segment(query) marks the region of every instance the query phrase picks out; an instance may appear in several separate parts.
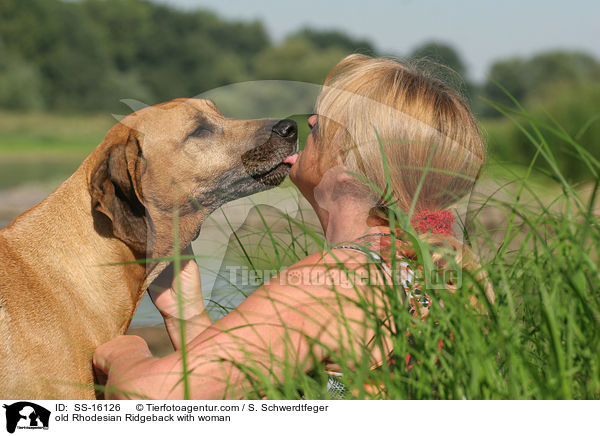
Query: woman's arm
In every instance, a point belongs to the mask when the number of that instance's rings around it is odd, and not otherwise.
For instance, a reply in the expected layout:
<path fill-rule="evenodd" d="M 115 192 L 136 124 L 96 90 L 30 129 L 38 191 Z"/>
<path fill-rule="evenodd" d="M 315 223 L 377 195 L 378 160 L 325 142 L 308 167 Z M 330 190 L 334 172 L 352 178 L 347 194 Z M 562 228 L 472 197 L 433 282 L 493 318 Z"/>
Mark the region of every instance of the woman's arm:
<path fill-rule="evenodd" d="M 182 344 L 181 329 L 183 325 L 185 341 L 189 342 L 209 326 L 212 322 L 205 308 L 203 300 L 200 273 L 195 259 L 188 257 L 193 256 L 193 250 L 189 246 L 181 254 L 186 257 L 181 262 L 181 269 L 178 280 L 175 275 L 173 264 L 169 265 L 150 286 L 149 293 L 153 302 L 163 317 L 170 338 L 176 350 L 180 349 Z"/>
<path fill-rule="evenodd" d="M 362 351 L 368 335 L 365 328 L 364 313 L 354 302 L 357 296 L 356 288 L 339 283 L 335 288 L 321 279 L 332 271 L 323 262 L 323 254 L 317 253 L 296 264 L 258 289 L 235 310 L 203 331 L 185 347 L 185 365 L 189 375 L 187 382 L 190 397 L 206 399 L 242 398 L 252 387 L 248 371 L 257 371 L 275 381 L 292 372 L 305 372 L 343 346 L 357 347 Z M 160 359 L 152 358 L 142 340 L 119 337 L 97 349 L 94 361 L 99 370 L 108 375 L 107 389 L 116 392 L 108 395 L 112 398 L 128 398 L 119 391 L 134 392 L 136 397 L 159 398 L 183 398 L 185 390 L 183 379 L 184 360 L 182 350 Z"/>

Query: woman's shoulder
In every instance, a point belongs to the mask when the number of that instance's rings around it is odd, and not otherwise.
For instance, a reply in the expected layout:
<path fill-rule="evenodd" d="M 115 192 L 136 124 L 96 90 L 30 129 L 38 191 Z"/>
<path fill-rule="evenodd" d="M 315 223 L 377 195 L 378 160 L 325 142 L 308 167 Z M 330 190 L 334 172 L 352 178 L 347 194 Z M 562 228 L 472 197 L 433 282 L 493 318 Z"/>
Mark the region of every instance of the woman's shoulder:
<path fill-rule="evenodd" d="M 336 269 L 350 269 L 354 270 L 367 268 L 369 265 L 386 263 L 385 257 L 381 251 L 382 248 L 389 247 L 389 233 L 372 233 L 352 241 L 340 242 L 332 246 L 309 255 L 287 268 L 286 272 L 321 269 L 325 268 L 329 270 Z"/>
<path fill-rule="evenodd" d="M 338 292 L 347 289 L 355 289 L 354 278 L 368 276 L 372 260 L 365 253 L 341 248 L 333 248 L 312 253 L 284 270 L 265 284 L 271 289 L 287 289 L 286 293 L 291 297 L 298 293 L 328 294 L 334 287 Z"/>

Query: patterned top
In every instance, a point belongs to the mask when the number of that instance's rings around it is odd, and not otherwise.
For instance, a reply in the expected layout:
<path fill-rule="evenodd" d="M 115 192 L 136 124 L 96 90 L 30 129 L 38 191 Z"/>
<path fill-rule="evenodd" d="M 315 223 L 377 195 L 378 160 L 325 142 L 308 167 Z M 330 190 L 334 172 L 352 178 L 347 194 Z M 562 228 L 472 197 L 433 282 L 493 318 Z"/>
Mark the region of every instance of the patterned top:
<path fill-rule="evenodd" d="M 400 277 L 404 293 L 400 298 L 408 298 L 408 311 L 415 319 L 420 314 L 423 319 L 427 316 L 431 303 L 431 299 L 427 293 L 423 291 L 419 280 L 415 280 L 416 274 L 407 261 L 408 260 L 400 246 L 396 250 L 395 257 L 398 261 L 395 264 Z M 377 264 L 388 277 L 392 279 L 391 238 L 391 233 L 375 233 L 365 235 L 352 242 L 338 244 L 331 248 L 356 251 L 366 255 L 369 260 Z M 343 399 L 347 393 L 347 389 L 341 381 L 342 373 L 327 370 L 328 378 L 327 386 L 330 397 L 336 399 Z M 412 368 L 413 361 L 412 356 L 407 355 L 405 361 L 408 369 Z M 397 359 L 391 354 L 387 359 L 389 365 L 396 365 Z M 395 242 L 399 244 L 400 240 Z"/>
<path fill-rule="evenodd" d="M 401 282 L 404 290 L 404 297 L 408 298 L 409 312 L 416 318 L 420 312 L 423 319 L 427 315 L 428 309 L 431 305 L 431 299 L 427 293 L 422 290 L 421 283 L 415 279 L 415 272 L 407 261 L 407 257 L 404 255 L 400 241 L 396 241 L 397 246 L 395 256 L 397 260 L 396 267 L 400 275 Z M 366 255 L 372 261 L 380 265 L 383 271 L 391 278 L 393 274 L 392 268 L 391 249 L 391 233 L 374 233 L 365 235 L 350 243 L 342 243 L 332 248 L 337 249 L 343 249 L 356 251 Z"/>

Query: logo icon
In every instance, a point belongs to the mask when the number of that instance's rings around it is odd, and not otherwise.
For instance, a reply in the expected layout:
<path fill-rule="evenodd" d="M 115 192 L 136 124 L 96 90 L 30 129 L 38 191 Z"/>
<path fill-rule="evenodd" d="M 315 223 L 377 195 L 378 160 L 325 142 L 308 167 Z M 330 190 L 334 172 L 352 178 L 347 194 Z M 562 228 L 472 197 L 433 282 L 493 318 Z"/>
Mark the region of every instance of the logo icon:
<path fill-rule="evenodd" d="M 2 405 L 6 410 L 6 428 L 9 433 L 14 433 L 16 429 L 48 429 L 50 416 L 51 412 L 48 410 L 34 403 L 22 401 L 23 402 L 17 402 L 10 405 Z"/>

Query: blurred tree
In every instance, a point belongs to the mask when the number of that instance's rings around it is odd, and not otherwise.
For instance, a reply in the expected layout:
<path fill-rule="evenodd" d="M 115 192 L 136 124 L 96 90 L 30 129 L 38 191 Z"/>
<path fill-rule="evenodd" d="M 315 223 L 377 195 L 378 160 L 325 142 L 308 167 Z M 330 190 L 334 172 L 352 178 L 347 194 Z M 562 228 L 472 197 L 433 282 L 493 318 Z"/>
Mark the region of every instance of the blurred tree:
<path fill-rule="evenodd" d="M 88 0 L 86 4 L 95 16 L 105 16 L 103 26 L 110 43 L 115 46 L 115 63 L 121 71 L 136 70 L 143 83 L 159 101 L 182 96 L 193 96 L 204 90 L 248 78 L 251 59 L 270 42 L 261 23 L 225 22 L 212 13 L 203 11 L 185 12 L 168 7 L 134 0 L 110 0 L 106 2 L 99 0 Z"/>
<path fill-rule="evenodd" d="M 427 59 L 449 68 L 464 78 L 467 72 L 465 65 L 458 52 L 448 44 L 440 42 L 428 42 L 415 48 L 409 56 L 410 59 Z"/>
<path fill-rule="evenodd" d="M 535 95 L 529 97 L 528 103 L 529 111 L 534 117 L 543 121 L 568 134 L 597 159 L 600 160 L 600 80 L 588 80 L 582 79 L 577 81 L 557 75 L 553 82 L 549 82 Z M 578 156 L 573 147 L 566 140 L 554 139 L 549 144 L 556 157 L 557 163 L 567 178 L 576 181 L 589 176 L 590 172 L 585 166 L 584 160 Z M 518 146 L 524 149 L 532 150 L 532 146 L 526 147 L 527 140 L 520 132 L 515 134 Z"/>
<path fill-rule="evenodd" d="M 528 59 L 516 57 L 495 62 L 490 68 L 489 77 L 483 87 L 484 96 L 490 100 L 501 104 L 513 106 L 510 100 L 496 82 L 503 86 L 512 96 L 522 103 L 542 92 L 550 83 L 563 82 L 579 83 L 583 81 L 600 80 L 600 65 L 594 58 L 587 54 L 579 52 L 554 51 L 537 54 Z M 488 106 L 484 114 L 488 116 L 501 116 L 496 110 Z"/>
<path fill-rule="evenodd" d="M 19 110 L 38 110 L 43 108 L 43 99 L 41 93 L 41 83 L 39 71 L 34 65 L 24 60 L 18 55 L 9 52 L 5 50 L 4 45 L 0 39 L 0 107 Z"/>
<path fill-rule="evenodd" d="M 0 35 L 11 52 L 17 53 L 28 62 L 34 63 L 39 68 L 42 91 L 47 107 L 59 109 L 72 109 L 77 108 L 90 109 L 96 107 L 97 89 L 106 79 L 106 73 L 111 70 L 110 57 L 98 28 L 90 17 L 86 15 L 80 3 L 65 3 L 55 0 L 6 0 L 2 5 L 0 21 L 9 25 L 0 27 Z"/>
<path fill-rule="evenodd" d="M 254 71 L 257 79 L 273 79 L 298 81 L 321 84 L 333 66 L 349 53 L 340 47 L 332 47 L 325 49 L 317 49 L 310 41 L 297 37 L 288 39 L 280 45 L 271 47 L 261 52 L 254 60 Z"/>
<path fill-rule="evenodd" d="M 145 44 L 148 37 L 154 30 L 151 12 L 153 8 L 151 4 L 137 0 L 89 0 L 82 3 L 83 7 L 88 15 L 94 18 L 104 37 L 104 42 L 113 59 L 115 67 L 120 71 L 126 71 L 135 68 L 139 60 L 138 55 L 139 47 Z"/>
<path fill-rule="evenodd" d="M 409 59 L 431 75 L 441 80 L 453 88 L 465 98 L 470 104 L 479 90 L 477 86 L 469 80 L 466 66 L 457 50 L 448 44 L 441 42 L 431 41 L 417 47 L 409 54 Z"/>
<path fill-rule="evenodd" d="M 534 95 L 529 97 L 526 102 L 526 109 L 529 116 L 535 119 L 569 135 L 595 158 L 600 161 L 600 81 L 573 81 L 560 79 L 553 82 L 549 82 Z M 508 119 L 488 119 L 484 124 L 488 133 L 491 152 L 502 161 L 526 165 L 530 163 L 537 149 L 516 125 Z M 572 145 L 545 130 L 541 129 L 556 160 L 556 164 L 566 178 L 571 181 L 580 181 L 591 175 L 585 164 L 585 159 L 580 158 Z M 538 169 L 549 170 L 549 164 L 540 156 L 535 164 Z M 517 116 L 517 119 L 530 131 L 529 122 Z"/>
<path fill-rule="evenodd" d="M 193 96 L 204 90 L 253 77 L 251 67 L 257 53 L 271 44 L 260 22 L 231 22 L 222 20 L 212 13 L 200 11 L 183 11 L 141 0 L 86 0 L 75 2 L 64 2 L 57 0 L 1 0 L 0 5 L 0 36 L 9 51 L 18 55 L 25 62 L 38 68 L 44 104 L 50 109 L 69 110 L 76 109 L 92 110 L 119 108 L 119 98 L 134 98 L 150 103 L 183 96 Z"/>
<path fill-rule="evenodd" d="M 365 54 L 376 55 L 376 51 L 372 43 L 365 39 L 357 39 L 339 31 L 326 31 L 304 28 L 299 31 L 289 36 L 288 39 L 302 39 L 308 41 L 316 48 L 320 50 L 332 48 L 338 48 L 347 52 L 352 53 L 356 52 Z"/>
<path fill-rule="evenodd" d="M 280 45 L 268 47 L 257 56 L 253 63 L 253 71 L 257 79 L 277 79 L 290 80 L 321 84 L 333 66 L 344 57 L 353 53 L 375 54 L 375 50 L 372 44 L 368 41 L 351 37 L 338 31 L 323 31 L 306 28 L 290 35 Z"/>
<path fill-rule="evenodd" d="M 523 101 L 527 92 L 526 78 L 528 74 L 527 71 L 529 67 L 528 62 L 521 58 L 517 57 L 511 58 L 493 63 L 488 74 L 489 78 L 484 85 L 484 91 L 485 97 L 497 102 L 506 104 L 509 101 L 503 90 L 494 82 L 498 82 L 501 86 L 505 88 L 519 101 Z M 490 109 L 490 115 L 492 114 Z"/>

